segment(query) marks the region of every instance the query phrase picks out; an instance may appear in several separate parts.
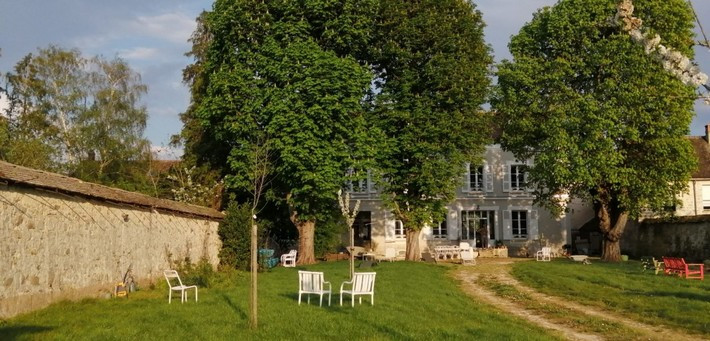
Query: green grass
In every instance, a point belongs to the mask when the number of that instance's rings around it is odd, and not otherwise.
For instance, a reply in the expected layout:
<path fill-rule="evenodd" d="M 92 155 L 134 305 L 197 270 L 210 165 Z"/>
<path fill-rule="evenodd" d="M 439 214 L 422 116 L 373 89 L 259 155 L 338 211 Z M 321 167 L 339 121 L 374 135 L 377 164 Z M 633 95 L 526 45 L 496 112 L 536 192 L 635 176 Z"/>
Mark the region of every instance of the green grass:
<path fill-rule="evenodd" d="M 498 296 L 520 304 L 520 306 L 559 324 L 563 324 L 579 332 L 597 334 L 609 340 L 633 340 L 638 339 L 637 332 L 619 323 L 596 317 L 584 315 L 574 310 L 557 305 L 536 301 L 529 295 L 520 291 L 515 287 L 511 285 L 502 283 L 496 280 L 495 276 L 480 277 L 477 283 L 493 292 Z"/>
<path fill-rule="evenodd" d="M 688 280 L 674 276 L 656 275 L 648 271 L 642 273 L 640 262 L 634 261 L 615 263 L 594 262 L 590 265 L 564 260 L 557 260 L 552 262 L 521 262 L 513 266 L 512 274 L 525 284 L 547 294 L 562 297 L 569 300 L 614 311 L 634 319 L 651 324 L 663 324 L 692 333 L 710 335 L 710 281 Z"/>
<path fill-rule="evenodd" d="M 248 274 L 240 272 L 224 275 L 208 289 L 200 289 L 200 302 L 167 304 L 167 287 L 159 285 L 155 290 L 143 290 L 131 295 L 128 299 L 86 300 L 79 302 L 62 302 L 41 310 L 0 323 L 0 339 L 50 339 L 54 340 L 79 339 L 108 340 L 129 339 L 268 340 L 426 340 L 436 339 L 467 340 L 473 339 L 500 340 L 520 339 L 531 340 L 560 339 L 559 335 L 552 333 L 473 301 L 461 291 L 447 273 L 451 268 L 419 263 L 401 262 L 381 264 L 373 269 L 378 273 L 375 290 L 375 305 L 371 307 L 367 298 L 360 307 L 339 306 L 337 293 L 342 281 L 347 279 L 347 262 L 329 262 L 307 267 L 308 270 L 324 271 L 326 280 L 332 282 L 334 293 L 332 306 L 319 307 L 316 300 L 311 299 L 311 305 L 297 305 L 297 268 L 277 268 L 270 272 L 262 273 L 259 278 L 259 329 L 251 332 L 248 327 Z"/>

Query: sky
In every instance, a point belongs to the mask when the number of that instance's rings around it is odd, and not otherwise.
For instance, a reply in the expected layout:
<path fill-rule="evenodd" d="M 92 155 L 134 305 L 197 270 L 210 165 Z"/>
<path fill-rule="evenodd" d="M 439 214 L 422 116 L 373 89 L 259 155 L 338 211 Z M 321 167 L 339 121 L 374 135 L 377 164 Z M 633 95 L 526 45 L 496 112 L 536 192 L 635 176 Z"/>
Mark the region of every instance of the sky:
<path fill-rule="evenodd" d="M 182 126 L 178 115 L 187 108 L 189 101 L 189 91 L 182 81 L 181 70 L 192 61 L 183 54 L 191 49 L 188 39 L 195 28 L 195 19 L 201 11 L 211 9 L 213 1 L 201 0 L 53 0 L 0 0 L 0 73 L 11 71 L 16 62 L 26 55 L 52 44 L 66 48 L 78 48 L 86 56 L 101 55 L 107 58 L 120 57 L 127 61 L 133 69 L 141 74 L 143 82 L 148 85 L 148 93 L 142 98 L 149 114 L 145 135 L 151 142 L 154 150 L 160 158 L 175 158 L 180 156 L 181 150 L 171 150 L 167 147 L 171 135 L 179 133 Z M 486 23 L 485 40 L 492 46 L 495 61 L 511 58 L 507 47 L 510 36 L 516 34 L 540 7 L 554 4 L 557 0 L 474 0 Z M 691 126 L 691 135 L 704 135 L 704 125 L 710 123 L 710 107 L 696 100 L 696 116 Z M 691 0 L 706 30 L 710 30 L 710 0 Z M 704 73 L 710 73 L 710 49 L 696 47 L 696 59 Z"/>

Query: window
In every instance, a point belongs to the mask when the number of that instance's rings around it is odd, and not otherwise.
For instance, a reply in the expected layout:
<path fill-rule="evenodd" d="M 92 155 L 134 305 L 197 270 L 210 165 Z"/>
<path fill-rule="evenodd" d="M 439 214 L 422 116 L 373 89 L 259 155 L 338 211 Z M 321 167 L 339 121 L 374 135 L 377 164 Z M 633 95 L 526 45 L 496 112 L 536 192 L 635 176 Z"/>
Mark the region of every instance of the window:
<path fill-rule="evenodd" d="M 447 224 L 446 220 L 442 220 L 444 221 L 440 222 L 433 227 L 432 230 L 433 237 L 437 239 L 445 239 L 447 236 Z"/>
<path fill-rule="evenodd" d="M 528 232 L 528 222 L 527 211 L 511 211 L 512 219 L 511 221 L 512 225 L 512 232 L 513 238 L 527 238 Z"/>
<path fill-rule="evenodd" d="M 525 174 L 524 165 L 510 165 L 510 187 L 512 191 L 521 191 L 525 190 Z"/>
<path fill-rule="evenodd" d="M 354 171 L 350 170 L 348 175 L 352 177 L 361 177 L 363 174 L 366 177 L 355 180 L 349 181 L 349 185 L 351 193 L 363 193 L 363 194 L 367 193 L 372 192 L 371 175 L 369 169 L 366 173 L 366 175 L 360 171 L 359 175 L 354 172 Z"/>
<path fill-rule="evenodd" d="M 470 191 L 478 191 L 480 192 L 484 190 L 484 166 L 471 166 L 469 175 Z"/>
<path fill-rule="evenodd" d="M 703 209 L 706 210 L 710 210 L 710 185 L 703 185 L 702 188 L 702 193 Z"/>
<path fill-rule="evenodd" d="M 402 221 L 398 220 L 396 220 L 395 223 L 394 234 L 395 238 L 406 238 L 405 232 Z"/>

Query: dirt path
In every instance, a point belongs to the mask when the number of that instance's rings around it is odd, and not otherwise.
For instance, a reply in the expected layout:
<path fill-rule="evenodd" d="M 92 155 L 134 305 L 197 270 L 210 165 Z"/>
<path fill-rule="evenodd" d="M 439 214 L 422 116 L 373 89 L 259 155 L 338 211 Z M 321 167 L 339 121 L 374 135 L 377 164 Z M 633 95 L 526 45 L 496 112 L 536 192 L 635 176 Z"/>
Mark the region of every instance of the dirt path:
<path fill-rule="evenodd" d="M 700 340 L 700 336 L 685 334 L 679 331 L 657 326 L 650 325 L 627 318 L 616 313 L 595 307 L 587 306 L 543 294 L 523 285 L 510 275 L 511 264 L 518 261 L 527 261 L 523 259 L 507 258 L 509 259 L 478 259 L 478 264 L 474 266 L 459 267 L 455 272 L 455 277 L 460 281 L 464 291 L 478 300 L 496 307 L 508 313 L 518 316 L 542 327 L 560 332 L 569 340 L 605 340 L 604 336 L 591 333 L 584 333 L 532 311 L 527 310 L 518 303 L 499 296 L 477 283 L 482 276 L 500 283 L 513 286 L 519 291 L 529 296 L 537 302 L 563 307 L 576 312 L 582 316 L 591 316 L 620 324 L 637 332 L 635 339 L 652 340 Z"/>

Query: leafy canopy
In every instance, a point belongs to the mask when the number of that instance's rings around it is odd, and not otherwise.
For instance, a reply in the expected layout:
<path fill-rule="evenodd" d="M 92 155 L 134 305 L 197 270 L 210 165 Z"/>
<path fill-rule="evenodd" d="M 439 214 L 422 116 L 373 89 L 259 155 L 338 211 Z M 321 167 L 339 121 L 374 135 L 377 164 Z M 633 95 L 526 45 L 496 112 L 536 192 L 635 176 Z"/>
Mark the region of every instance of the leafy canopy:
<path fill-rule="evenodd" d="M 290 202 L 302 220 L 316 219 L 317 214 L 333 206 L 336 191 L 342 186 L 346 169 L 353 165 L 358 145 L 365 135 L 362 100 L 369 89 L 371 74 L 356 58 L 366 46 L 371 29 L 373 1 L 276 1 L 268 2 L 241 0 L 237 1 L 217 1 L 212 11 L 203 15 L 205 43 L 192 53 L 198 57 L 198 65 L 188 72 L 198 72 L 197 76 L 192 75 L 194 111 L 190 113 L 207 135 L 226 149 L 227 186 L 238 189 L 249 188 L 251 181 L 249 171 L 255 144 L 268 143 L 273 159 L 273 194 L 284 199 L 289 194 Z"/>
<path fill-rule="evenodd" d="M 530 179 L 535 185 L 539 200 L 555 208 L 556 194 L 565 193 L 599 202 L 604 201 L 620 210 L 636 215 L 644 208 L 659 210 L 676 200 L 675 196 L 687 186 L 687 180 L 696 163 L 692 148 L 686 136 L 692 118 L 693 90 L 664 70 L 660 62 L 651 57 L 611 20 L 616 12 L 616 0 L 562 0 L 555 6 L 541 9 L 512 39 L 509 46 L 514 59 L 499 64 L 497 93 L 492 103 L 502 122 L 502 145 L 521 159 L 534 158 L 534 165 L 530 170 Z M 644 26 L 663 37 L 665 43 L 686 55 L 692 56 L 692 14 L 684 0 L 637 0 L 635 14 L 644 20 Z"/>
<path fill-rule="evenodd" d="M 471 2 L 454 0 L 408 1 L 382 0 L 372 54 L 372 61 L 376 74 L 376 92 L 370 120 L 387 135 L 387 146 L 380 155 L 378 164 L 384 178 L 382 185 L 386 201 L 408 228 L 418 230 L 426 224 L 443 218 L 444 206 L 453 199 L 466 163 L 478 159 L 490 137 L 489 116 L 479 109 L 486 97 L 489 84 L 488 69 L 491 62 L 490 49 L 483 41 L 483 22 L 480 14 Z"/>

